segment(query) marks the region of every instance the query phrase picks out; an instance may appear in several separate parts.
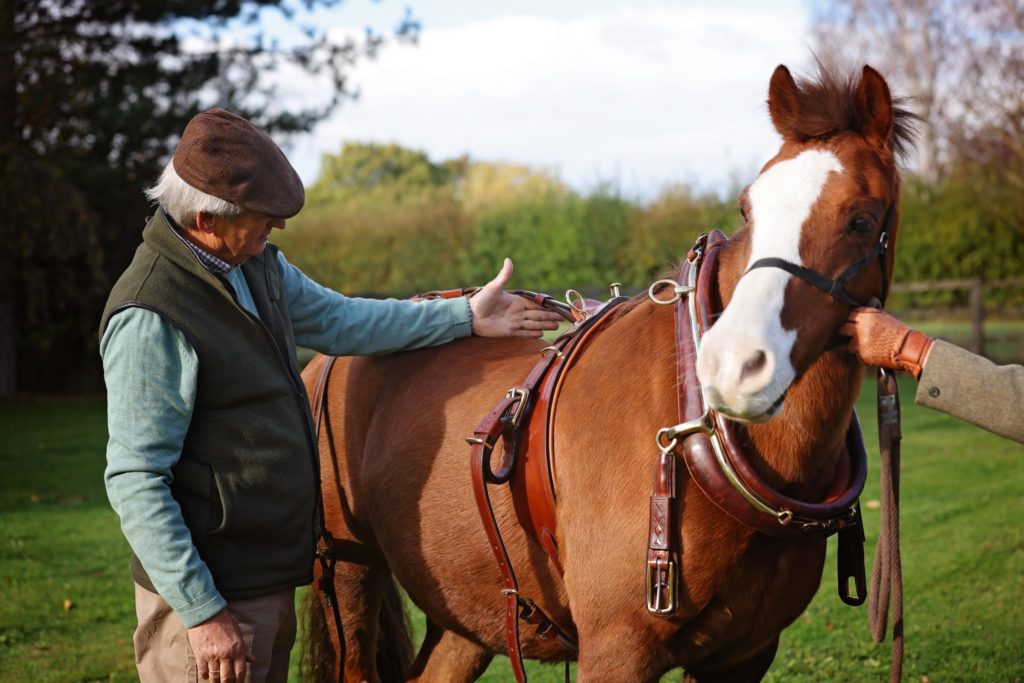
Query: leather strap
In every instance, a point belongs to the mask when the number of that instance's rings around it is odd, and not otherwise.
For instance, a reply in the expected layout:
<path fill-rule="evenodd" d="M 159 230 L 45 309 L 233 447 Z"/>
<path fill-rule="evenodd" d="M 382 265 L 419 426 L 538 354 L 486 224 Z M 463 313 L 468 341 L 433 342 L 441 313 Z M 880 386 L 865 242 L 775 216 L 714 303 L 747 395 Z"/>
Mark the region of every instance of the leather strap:
<path fill-rule="evenodd" d="M 579 320 L 578 309 L 566 303 L 557 300 L 549 295 L 528 290 L 514 289 L 516 290 L 505 290 L 506 292 L 526 299 L 557 313 L 570 322 L 575 322 Z M 415 301 L 457 298 L 461 296 L 472 297 L 483 288 L 477 286 L 444 290 L 432 290 L 414 295 L 411 299 Z"/>
<path fill-rule="evenodd" d="M 888 292 L 888 244 L 895 213 L 895 201 L 887 211 L 885 221 L 877 243 L 872 250 L 850 265 L 837 278 L 831 279 L 814 270 L 784 259 L 772 257 L 760 259 L 749 265 L 746 272 L 762 267 L 771 267 L 781 269 L 822 291 L 833 299 L 852 307 L 858 307 L 866 305 L 856 301 L 845 289 L 845 284 L 877 258 L 881 275 L 881 286 L 880 299 L 884 302 Z"/>
<path fill-rule="evenodd" d="M 543 353 L 554 353 L 550 366 L 534 395 L 536 419 L 532 419 L 520 435 L 520 466 L 518 474 L 511 482 L 516 514 L 520 525 L 534 541 L 538 543 L 552 560 L 560 574 L 564 574 L 557 546 L 556 486 L 557 476 L 557 460 L 554 442 L 554 426 L 561 392 L 571 369 L 582 353 L 587 343 L 605 324 L 614 308 L 628 300 L 618 296 L 591 312 L 590 317 L 582 320 L 561 335 L 554 348 L 550 347 Z"/>
<path fill-rule="evenodd" d="M 339 665 L 339 683 L 343 683 L 346 655 L 346 646 L 340 609 L 337 598 L 334 580 L 337 559 L 334 540 L 325 526 L 325 516 L 322 491 L 318 487 L 317 494 L 318 511 L 316 557 L 321 569 L 321 574 L 317 586 L 321 593 L 325 604 L 331 609 L 339 641 L 338 661 Z M 319 447 L 321 428 L 326 410 L 330 376 L 336 360 L 336 356 L 326 356 L 316 379 L 313 392 L 314 436 Z M 328 442 L 330 449 L 330 438 Z"/>
<path fill-rule="evenodd" d="M 505 586 L 502 592 L 505 598 L 506 644 L 516 681 L 524 683 L 527 679 L 522 657 L 517 609 L 522 606 L 524 619 L 539 626 L 537 633 L 547 638 L 556 638 L 575 648 L 575 642 L 530 600 L 519 593 L 517 580 L 494 514 L 487 487 L 488 483 L 501 484 L 507 482 L 514 472 L 516 463 L 515 434 L 528 414 L 531 390 L 546 372 L 556 355 L 552 354 L 542 358 L 523 385 L 510 391 L 477 426 L 472 437 L 468 440 L 472 445 L 470 462 L 474 496 L 487 538 L 498 565 Z M 491 458 L 496 442 L 500 436 L 505 444 L 505 456 L 497 472 L 491 467 Z"/>
<path fill-rule="evenodd" d="M 680 556 L 677 548 L 676 455 L 673 449 L 659 451 L 655 468 L 654 489 L 650 501 L 649 538 L 647 556 L 646 582 L 647 606 L 649 612 L 657 616 L 667 617 L 674 614 L 678 606 L 677 600 L 680 563 Z"/>
<path fill-rule="evenodd" d="M 561 573 L 562 569 L 555 544 L 553 454 L 540 447 L 549 443 L 548 436 L 553 419 L 554 393 L 584 342 L 600 325 L 614 307 L 627 300 L 617 296 L 595 311 L 587 318 L 582 318 L 547 348 L 522 384 L 513 388 L 479 423 L 468 441 L 471 445 L 471 471 L 475 501 L 490 545 L 502 575 L 504 586 L 507 648 L 517 682 L 527 681 L 522 661 L 519 620 L 536 625 L 538 635 L 549 640 L 557 640 L 570 649 L 578 649 L 575 637 L 549 617 L 533 600 L 519 593 L 517 580 L 493 511 L 487 485 L 512 482 L 513 503 L 520 526 L 544 549 Z M 525 471 L 520 443 L 525 432 L 532 447 L 525 452 L 533 464 L 530 472 Z M 503 457 L 496 470 L 492 465 L 491 458 L 499 436 L 503 446 Z M 538 403 L 547 406 L 544 420 L 530 420 Z M 531 423 L 542 424 L 541 437 L 528 436 L 537 432 Z M 546 295 L 534 295 L 541 305 L 549 305 Z M 545 467 L 542 477 L 534 476 L 531 489 L 528 474 L 536 474 Z"/>

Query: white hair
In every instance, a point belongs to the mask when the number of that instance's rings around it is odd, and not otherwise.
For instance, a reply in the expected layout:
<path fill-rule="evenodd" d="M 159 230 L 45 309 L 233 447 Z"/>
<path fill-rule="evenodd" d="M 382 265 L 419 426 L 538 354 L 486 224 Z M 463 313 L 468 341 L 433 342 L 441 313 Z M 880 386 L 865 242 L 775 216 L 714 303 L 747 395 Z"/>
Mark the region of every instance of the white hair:
<path fill-rule="evenodd" d="M 195 227 L 195 215 L 199 212 L 231 218 L 235 218 L 242 213 L 242 208 L 232 203 L 205 193 L 186 183 L 176 172 L 173 166 L 173 161 L 169 161 L 156 184 L 145 190 L 145 194 L 152 202 L 157 203 L 182 227 Z"/>

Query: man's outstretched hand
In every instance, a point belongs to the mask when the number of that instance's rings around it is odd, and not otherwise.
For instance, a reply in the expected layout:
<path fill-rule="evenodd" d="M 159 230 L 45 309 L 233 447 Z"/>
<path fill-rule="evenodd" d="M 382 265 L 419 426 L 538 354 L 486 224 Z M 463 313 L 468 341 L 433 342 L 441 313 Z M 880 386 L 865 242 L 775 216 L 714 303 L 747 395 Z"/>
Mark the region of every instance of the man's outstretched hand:
<path fill-rule="evenodd" d="M 487 337 L 505 337 L 509 336 L 540 337 L 544 331 L 557 329 L 559 321 L 564 319 L 555 312 L 543 309 L 537 304 L 522 297 L 505 292 L 504 287 L 512 275 L 513 267 L 511 259 L 506 258 L 498 275 L 473 296 L 469 300 L 472 313 L 472 331 L 475 335 Z"/>

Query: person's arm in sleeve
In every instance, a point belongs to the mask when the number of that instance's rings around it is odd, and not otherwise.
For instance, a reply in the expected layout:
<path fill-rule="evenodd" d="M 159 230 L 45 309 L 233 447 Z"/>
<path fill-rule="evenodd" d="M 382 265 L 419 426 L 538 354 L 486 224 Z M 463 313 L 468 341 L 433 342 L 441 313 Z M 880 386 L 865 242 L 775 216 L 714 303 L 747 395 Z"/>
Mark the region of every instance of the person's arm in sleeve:
<path fill-rule="evenodd" d="M 282 294 L 286 299 L 297 344 L 333 355 L 374 355 L 441 344 L 471 334 L 470 308 L 465 297 L 418 302 L 390 299 L 383 300 L 349 297 L 322 286 L 310 279 L 279 252 L 278 258 L 282 281 Z"/>
<path fill-rule="evenodd" d="M 934 340 L 882 311 L 869 308 L 857 308 L 852 313 L 840 332 L 851 337 L 849 348 L 864 364 L 906 371 L 919 381 L 915 397 L 916 403 L 960 418 L 994 433 L 1024 443 L 1024 365 L 999 366 L 985 358 L 941 340 Z"/>
<path fill-rule="evenodd" d="M 120 518 L 122 531 L 158 592 L 178 614 L 187 629 L 199 624 L 219 613 L 227 604 L 216 588 L 213 578 L 194 546 L 177 502 L 171 494 L 172 469 L 180 458 L 196 400 L 197 354 L 178 329 L 150 310 L 136 307 L 118 313 L 111 318 L 100 344 L 107 390 L 109 435 L 105 481 L 108 498 Z"/>
<path fill-rule="evenodd" d="M 283 294 L 288 305 L 296 341 L 300 345 L 333 355 L 373 355 L 437 345 L 474 334 L 493 337 L 506 336 L 540 337 L 545 330 L 557 329 L 560 316 L 518 296 L 504 292 L 503 288 L 512 273 L 512 262 L 507 259 L 497 277 L 485 286 L 470 300 L 465 297 L 419 301 L 350 298 L 320 285 L 308 278 L 278 252 Z"/>

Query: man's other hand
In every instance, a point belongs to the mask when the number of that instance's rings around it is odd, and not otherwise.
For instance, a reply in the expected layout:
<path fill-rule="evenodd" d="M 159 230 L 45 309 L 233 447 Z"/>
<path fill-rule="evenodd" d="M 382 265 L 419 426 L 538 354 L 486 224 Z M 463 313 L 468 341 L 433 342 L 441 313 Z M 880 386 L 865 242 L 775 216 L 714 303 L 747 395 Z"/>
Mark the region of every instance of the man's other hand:
<path fill-rule="evenodd" d="M 231 613 L 225 608 L 214 616 L 187 631 L 190 645 L 197 663 L 198 673 L 201 678 L 222 683 L 240 683 L 246 679 L 248 664 L 252 658 L 238 625 Z"/>
<path fill-rule="evenodd" d="M 537 304 L 522 297 L 505 292 L 504 287 L 512 275 L 513 267 L 511 259 L 507 258 L 497 276 L 469 299 L 472 315 L 472 331 L 475 335 L 487 337 L 506 337 L 510 336 L 539 337 L 547 330 L 555 330 L 563 318 L 555 312 L 546 310 Z"/>

